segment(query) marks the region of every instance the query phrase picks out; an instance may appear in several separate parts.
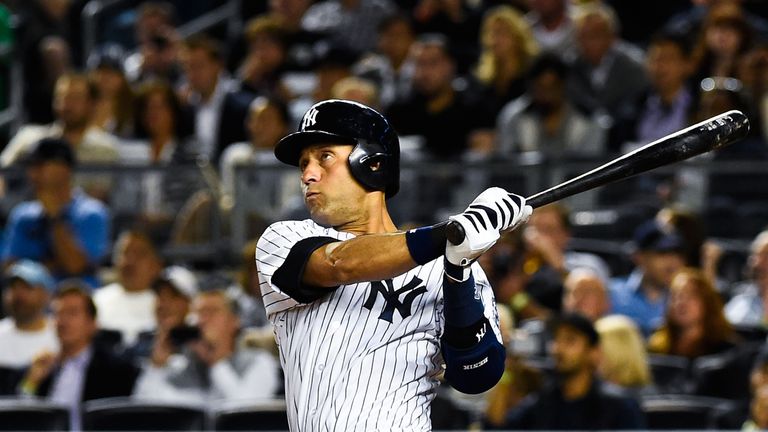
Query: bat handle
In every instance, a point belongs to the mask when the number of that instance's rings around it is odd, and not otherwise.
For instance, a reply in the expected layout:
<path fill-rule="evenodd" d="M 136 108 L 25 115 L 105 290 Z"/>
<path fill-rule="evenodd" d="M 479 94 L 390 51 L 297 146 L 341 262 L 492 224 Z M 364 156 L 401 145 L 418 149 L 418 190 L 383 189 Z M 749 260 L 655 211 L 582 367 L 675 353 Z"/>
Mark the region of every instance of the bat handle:
<path fill-rule="evenodd" d="M 461 244 L 464 240 L 466 235 L 462 225 L 455 221 L 449 221 L 446 227 L 446 237 L 449 242 L 453 245 L 457 245 Z"/>

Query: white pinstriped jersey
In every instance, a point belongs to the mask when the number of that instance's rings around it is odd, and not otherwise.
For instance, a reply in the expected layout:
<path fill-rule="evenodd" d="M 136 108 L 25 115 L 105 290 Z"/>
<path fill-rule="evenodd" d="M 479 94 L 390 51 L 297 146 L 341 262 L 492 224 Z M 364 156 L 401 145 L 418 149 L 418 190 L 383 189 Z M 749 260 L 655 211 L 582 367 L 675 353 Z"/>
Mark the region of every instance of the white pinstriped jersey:
<path fill-rule="evenodd" d="M 350 239 L 354 235 L 319 226 L 311 220 L 277 222 L 267 229 L 258 242 L 256 258 L 262 295 L 269 318 L 273 324 L 286 380 L 285 385 L 289 424 L 292 431 L 430 431 L 430 407 L 443 365 L 439 344 L 442 331 L 442 292 L 443 258 L 415 268 L 391 280 L 343 285 L 317 300 L 307 304 L 300 303 L 272 283 L 272 276 L 285 260 L 292 246 L 302 239 L 313 237 L 330 237 L 340 240 Z M 492 290 L 480 266 L 475 264 L 472 271 L 488 317 L 499 341 L 498 318 Z"/>

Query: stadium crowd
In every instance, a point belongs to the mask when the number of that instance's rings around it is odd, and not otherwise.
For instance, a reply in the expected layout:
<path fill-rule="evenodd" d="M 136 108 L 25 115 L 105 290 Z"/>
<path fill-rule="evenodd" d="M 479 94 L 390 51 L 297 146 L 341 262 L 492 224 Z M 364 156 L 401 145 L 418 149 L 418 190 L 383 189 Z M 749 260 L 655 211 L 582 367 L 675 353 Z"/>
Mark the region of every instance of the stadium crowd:
<path fill-rule="evenodd" d="M 189 35 L 184 24 L 226 0 L 126 1 L 118 13 L 102 15 L 95 45 L 84 44 L 87 0 L 7 0 L 0 3 L 1 103 L 19 122 L 5 122 L 0 143 L 0 291 L 0 394 L 12 401 L 38 397 L 68 407 L 72 430 L 87 428 L 82 403 L 112 396 L 209 407 L 214 402 L 280 399 L 283 383 L 272 331 L 261 300 L 254 259 L 258 233 L 274 220 L 304 217 L 296 173 L 278 168 L 272 149 L 314 102 L 331 98 L 356 99 L 389 117 L 401 138 L 406 188 L 393 202 L 401 227 L 438 221 L 474 190 L 510 181 L 512 193 L 534 192 L 527 183 L 516 183 L 512 167 L 546 173 L 546 185 L 566 178 L 572 163 L 599 163 L 730 109 L 746 112 L 753 127 L 745 140 L 677 167 L 537 209 L 524 229 L 508 234 L 480 260 L 496 292 L 508 354 L 507 370 L 495 389 L 472 398 L 442 387 L 432 408 L 435 429 L 705 429 L 768 429 L 768 213 L 763 171 L 711 170 L 713 166 L 768 161 L 768 6 L 757 0 L 281 0 L 243 2 L 235 17 L 241 31 L 225 31 L 221 25 Z M 222 246 L 218 239 L 242 236 Z M 21 79 L 7 71 L 18 65 Z"/>

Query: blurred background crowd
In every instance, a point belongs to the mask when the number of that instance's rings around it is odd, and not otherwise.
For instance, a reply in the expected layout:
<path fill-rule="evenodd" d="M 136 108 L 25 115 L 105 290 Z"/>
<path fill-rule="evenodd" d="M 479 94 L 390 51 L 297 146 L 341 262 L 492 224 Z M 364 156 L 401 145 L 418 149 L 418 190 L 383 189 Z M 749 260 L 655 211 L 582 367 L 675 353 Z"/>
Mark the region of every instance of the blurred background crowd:
<path fill-rule="evenodd" d="M 495 289 L 509 354 L 507 371 L 499 384 L 486 394 L 470 397 L 442 387 L 432 409 L 436 429 L 767 429 L 768 425 L 768 51 L 768 2 L 754 0 L 173 0 L 0 0 L 0 290 L 0 405 L 44 400 L 65 407 L 72 430 L 100 426 L 97 415 L 141 400 L 204 409 L 226 401 L 252 407 L 281 400 L 282 377 L 254 266 L 255 241 L 269 222 L 306 217 L 296 171 L 277 162 L 271 150 L 314 102 L 330 98 L 352 99 L 370 105 L 388 116 L 402 139 L 402 191 L 388 202 L 401 228 L 433 223 L 460 209 L 487 186 L 500 186 L 526 196 L 690 125 L 735 108 L 748 114 L 752 127 L 747 139 L 719 151 L 537 209 L 525 229 L 507 235 L 480 260 Z"/>

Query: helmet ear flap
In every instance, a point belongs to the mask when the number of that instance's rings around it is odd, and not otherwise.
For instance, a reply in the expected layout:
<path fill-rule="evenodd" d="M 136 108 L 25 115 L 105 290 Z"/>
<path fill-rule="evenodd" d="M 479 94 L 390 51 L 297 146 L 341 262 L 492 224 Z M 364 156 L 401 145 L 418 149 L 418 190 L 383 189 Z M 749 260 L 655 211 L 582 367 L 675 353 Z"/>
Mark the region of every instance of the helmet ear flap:
<path fill-rule="evenodd" d="M 388 166 L 389 156 L 383 152 L 380 145 L 372 143 L 359 139 L 357 144 L 354 148 L 349 157 L 349 164 L 351 173 L 355 179 L 368 189 L 385 191 L 388 183 Z"/>

